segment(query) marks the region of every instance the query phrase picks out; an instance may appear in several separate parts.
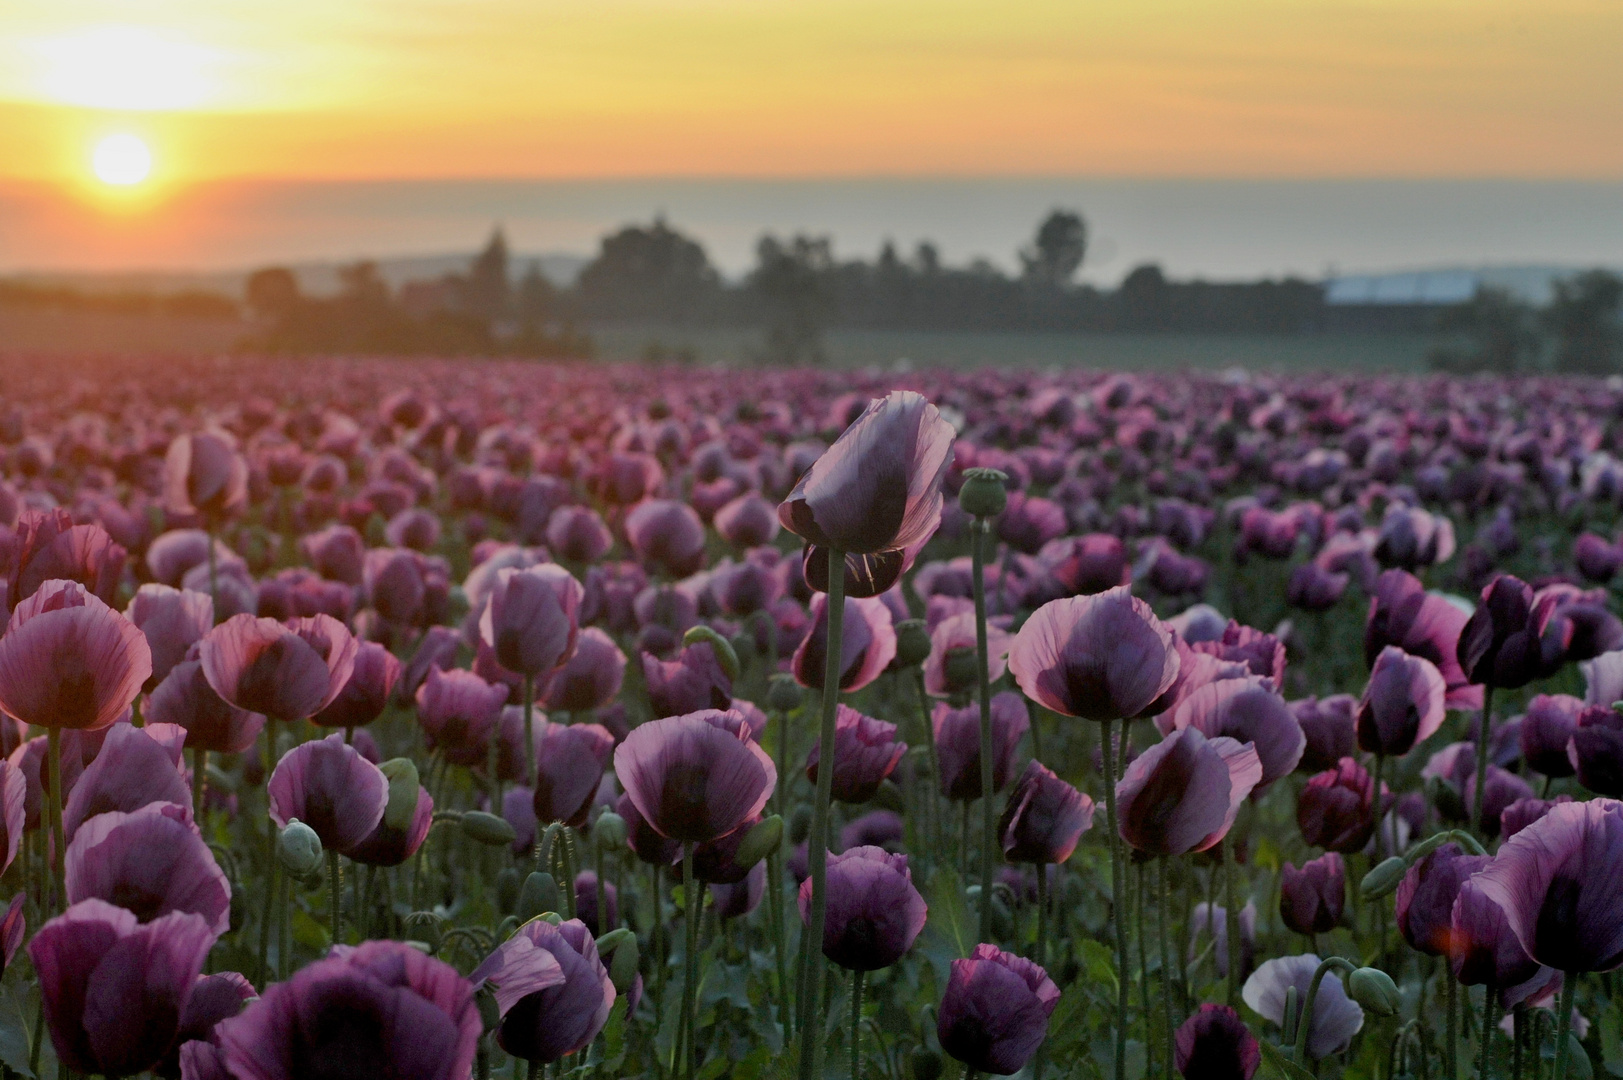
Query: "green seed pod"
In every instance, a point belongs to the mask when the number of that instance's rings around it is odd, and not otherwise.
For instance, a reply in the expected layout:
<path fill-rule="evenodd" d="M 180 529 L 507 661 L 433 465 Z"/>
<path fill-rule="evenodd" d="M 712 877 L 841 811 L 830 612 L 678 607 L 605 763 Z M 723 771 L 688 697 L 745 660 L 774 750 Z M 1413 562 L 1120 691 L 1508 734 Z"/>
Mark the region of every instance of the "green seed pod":
<path fill-rule="evenodd" d="M 526 878 L 521 888 L 515 914 L 521 922 L 526 922 L 545 912 L 557 910 L 560 903 L 560 893 L 555 880 L 551 874 L 543 872 L 532 872 Z"/>
<path fill-rule="evenodd" d="M 1403 856 L 1392 856 L 1377 865 L 1364 876 L 1360 883 L 1360 894 L 1363 899 L 1373 901 L 1384 897 L 1394 892 L 1409 868 Z"/>
<path fill-rule="evenodd" d="M 626 848 L 628 840 L 628 827 L 623 818 L 612 811 L 606 811 L 600 815 L 592 828 L 592 839 L 603 851 L 618 851 Z"/>
<path fill-rule="evenodd" d="M 931 649 L 930 635 L 923 620 L 917 619 L 908 619 L 896 624 L 897 647 L 894 663 L 898 669 L 908 669 L 922 664 L 929 654 Z"/>
<path fill-rule="evenodd" d="M 803 690 L 794 680 L 792 676 L 785 674 L 773 675 L 769 685 L 767 695 L 767 705 L 776 712 L 788 712 L 797 708 L 802 704 L 804 696 Z"/>
<path fill-rule="evenodd" d="M 965 472 L 963 485 L 959 493 L 959 505 L 966 513 L 979 518 L 993 517 L 1003 512 L 1007 502 L 1007 474 L 995 469 L 981 468 L 971 468 Z"/>
<path fill-rule="evenodd" d="M 323 846 L 315 831 L 295 818 L 281 831 L 278 844 L 280 857 L 284 866 L 295 876 L 302 878 L 318 873 L 322 866 Z"/>
<path fill-rule="evenodd" d="M 420 777 L 416 764 L 410 758 L 394 758 L 382 763 L 379 767 L 389 781 L 388 802 L 383 821 L 390 828 L 401 831 L 407 831 L 414 820 L 420 792 Z"/>
<path fill-rule="evenodd" d="M 1370 967 L 1362 967 L 1353 971 L 1348 979 L 1348 991 L 1353 1000 L 1377 1016 L 1394 1016 L 1401 1007 L 1401 998 L 1397 987 L 1389 975 L 1382 970 Z"/>
<path fill-rule="evenodd" d="M 522 885 L 522 881 L 516 868 L 510 866 L 502 869 L 496 878 L 496 900 L 498 910 L 504 913 L 511 914 L 516 907 Z"/>
<path fill-rule="evenodd" d="M 783 819 L 776 814 L 765 818 L 750 829 L 743 839 L 735 853 L 734 860 L 736 865 L 744 870 L 750 868 L 781 846 L 784 828 Z"/>
<path fill-rule="evenodd" d="M 620 993 L 628 992 L 635 980 L 638 971 L 639 949 L 635 934 L 627 928 L 619 928 L 598 938 L 596 944 L 600 957 L 608 966 L 611 980 Z"/>
<path fill-rule="evenodd" d="M 812 823 L 812 810 L 808 805 L 801 803 L 795 807 L 789 823 L 791 842 L 797 845 L 807 840 Z"/>
<path fill-rule="evenodd" d="M 467 811 L 462 814 L 460 824 L 463 832 L 470 838 L 480 843 L 495 846 L 511 844 L 516 839 L 516 833 L 512 825 L 499 816 L 481 811 Z"/>
<path fill-rule="evenodd" d="M 948 650 L 945 655 L 943 669 L 948 685 L 954 687 L 973 687 L 978 685 L 980 670 L 977 649 L 960 647 Z"/>
<path fill-rule="evenodd" d="M 683 645 L 694 645 L 702 642 L 711 645 L 722 668 L 732 680 L 738 680 L 741 670 L 738 655 L 730 642 L 709 626 L 699 625 L 691 628 L 683 635 Z"/>
<path fill-rule="evenodd" d="M 739 661 L 741 669 L 746 668 L 752 663 L 756 655 L 756 645 L 754 637 L 746 631 L 740 631 L 729 638 L 729 643 Z"/>

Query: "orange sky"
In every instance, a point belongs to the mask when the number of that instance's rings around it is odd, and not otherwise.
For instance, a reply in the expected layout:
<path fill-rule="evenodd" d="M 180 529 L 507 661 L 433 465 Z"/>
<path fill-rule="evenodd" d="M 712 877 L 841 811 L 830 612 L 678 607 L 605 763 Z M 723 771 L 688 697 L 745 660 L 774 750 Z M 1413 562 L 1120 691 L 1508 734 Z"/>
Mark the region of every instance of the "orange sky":
<path fill-rule="evenodd" d="M 154 187 L 222 177 L 457 177 L 1095 174 L 1181 176 L 1507 176 L 1613 178 L 1623 176 L 1623 3 L 1612 0 L 499 0 L 58 0 L 0 8 L 0 178 L 89 185 L 91 150 L 109 132 L 134 132 L 152 147 Z"/>

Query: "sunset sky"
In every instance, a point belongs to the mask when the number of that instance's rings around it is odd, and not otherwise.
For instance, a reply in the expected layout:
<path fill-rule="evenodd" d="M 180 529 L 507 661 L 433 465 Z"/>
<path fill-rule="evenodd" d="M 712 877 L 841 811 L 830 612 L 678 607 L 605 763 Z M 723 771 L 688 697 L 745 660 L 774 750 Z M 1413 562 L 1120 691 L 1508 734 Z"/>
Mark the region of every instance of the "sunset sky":
<path fill-rule="evenodd" d="M 151 186 L 227 177 L 278 178 L 979 175 L 1623 177 L 1623 4 L 1611 0 L 609 0 L 55 0 L 0 7 L 0 179 L 91 185 L 95 149 L 111 134 L 133 135 L 149 148 Z"/>

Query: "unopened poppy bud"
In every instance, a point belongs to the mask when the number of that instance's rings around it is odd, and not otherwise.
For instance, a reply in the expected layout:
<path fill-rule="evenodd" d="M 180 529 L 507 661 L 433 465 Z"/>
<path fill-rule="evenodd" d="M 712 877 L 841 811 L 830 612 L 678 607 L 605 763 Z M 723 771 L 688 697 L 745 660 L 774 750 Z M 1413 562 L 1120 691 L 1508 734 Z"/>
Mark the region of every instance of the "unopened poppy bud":
<path fill-rule="evenodd" d="M 521 922 L 526 922 L 545 912 L 556 910 L 560 902 L 560 894 L 555 880 L 551 874 L 543 872 L 532 872 L 526 878 L 521 888 L 515 914 Z"/>
<path fill-rule="evenodd" d="M 517 868 L 509 866 L 502 869 L 496 880 L 496 894 L 498 911 L 511 914 L 517 904 L 522 883 Z"/>
<path fill-rule="evenodd" d="M 1403 857 L 1393 856 L 1381 862 L 1365 875 L 1360 882 L 1360 895 L 1366 900 L 1376 900 L 1391 894 L 1402 880 L 1408 869 L 1408 865 Z"/>
<path fill-rule="evenodd" d="M 607 958 L 610 977 L 618 992 L 625 993 L 631 989 L 638 972 L 639 952 L 637 941 L 633 932 L 626 928 L 619 928 L 596 939 L 596 947 L 601 958 Z"/>
<path fill-rule="evenodd" d="M 1568 1032 L 1568 1061 L 1567 1076 L 1574 1080 L 1592 1080 L 1593 1074 L 1592 1064 L 1588 1055 L 1576 1033 Z"/>
<path fill-rule="evenodd" d="M 476 992 L 475 999 L 481 1020 L 483 1030 L 487 1033 L 494 1030 L 499 1024 L 501 1019 L 500 1009 L 495 998 L 494 989 L 491 984 L 486 983 Z"/>
<path fill-rule="evenodd" d="M 944 659 L 944 672 L 949 686 L 973 686 L 978 683 L 979 673 L 978 654 L 974 648 L 955 648 L 948 651 Z"/>
<path fill-rule="evenodd" d="M 790 820 L 790 832 L 791 842 L 797 845 L 807 840 L 812 822 L 812 810 L 804 804 L 796 805 Z"/>
<path fill-rule="evenodd" d="M 758 823 L 747 832 L 736 851 L 733 862 L 741 869 L 751 868 L 762 859 L 781 846 L 784 822 L 779 815 L 771 815 Z"/>
<path fill-rule="evenodd" d="M 414 819 L 419 799 L 420 777 L 415 763 L 410 758 L 395 758 L 382 763 L 379 768 L 388 779 L 388 802 L 383 821 L 390 828 L 402 831 L 408 830 Z"/>
<path fill-rule="evenodd" d="M 323 847 L 319 837 L 311 827 L 293 818 L 281 832 L 279 839 L 279 852 L 283 865 L 296 877 L 307 877 L 318 872 L 322 866 Z"/>
<path fill-rule="evenodd" d="M 628 825 L 621 816 L 611 811 L 607 811 L 600 815 L 592 829 L 593 840 L 605 851 L 616 851 L 626 848 L 628 837 Z"/>
<path fill-rule="evenodd" d="M 910 1073 L 914 1080 L 939 1080 L 944 1070 L 942 1059 L 940 1055 L 926 1048 L 918 1047 L 909 1056 Z"/>
<path fill-rule="evenodd" d="M 730 642 L 709 626 L 699 625 L 687 630 L 683 637 L 684 645 L 691 646 L 702 642 L 711 645 L 717 660 L 728 677 L 734 680 L 739 678 L 741 670 L 737 653 Z"/>
<path fill-rule="evenodd" d="M 900 669 L 908 669 L 922 664 L 928 657 L 931 650 L 930 634 L 923 619 L 907 619 L 895 625 L 897 645 L 893 664 Z"/>
<path fill-rule="evenodd" d="M 791 675 L 780 674 L 773 677 L 768 688 L 767 701 L 770 708 L 778 712 L 787 712 L 799 707 L 803 699 L 803 691 Z"/>
<path fill-rule="evenodd" d="M 730 638 L 729 643 L 735 654 L 739 659 L 740 666 L 745 667 L 753 660 L 756 650 L 754 638 L 748 633 L 741 631 Z"/>
<path fill-rule="evenodd" d="M 492 846 L 510 845 L 516 837 L 516 833 L 512 825 L 499 816 L 481 811 L 467 811 L 462 814 L 460 824 L 463 832 L 475 841 Z"/>
<path fill-rule="evenodd" d="M 1353 971 L 1348 979 L 1348 991 L 1353 1000 L 1377 1016 L 1394 1016 L 1402 1005 L 1398 989 L 1390 976 L 1382 970 L 1369 967 L 1362 967 Z"/>
<path fill-rule="evenodd" d="M 959 493 L 959 504 L 961 509 L 975 517 L 992 517 L 1002 513 L 1007 503 L 1007 475 L 999 470 L 986 468 L 972 468 L 965 472 L 963 485 Z"/>
<path fill-rule="evenodd" d="M 1433 776 L 1426 780 L 1426 794 L 1428 799 L 1445 820 L 1462 820 L 1469 818 L 1469 813 L 1458 790 L 1441 777 Z"/>

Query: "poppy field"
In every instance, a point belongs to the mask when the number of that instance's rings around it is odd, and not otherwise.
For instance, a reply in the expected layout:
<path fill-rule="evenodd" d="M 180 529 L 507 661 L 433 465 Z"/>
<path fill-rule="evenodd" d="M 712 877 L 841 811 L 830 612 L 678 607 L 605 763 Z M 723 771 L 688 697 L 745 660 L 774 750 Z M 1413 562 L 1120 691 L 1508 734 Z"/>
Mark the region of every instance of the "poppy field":
<path fill-rule="evenodd" d="M 1623 565 L 1623 384 L 1580 379 L 701 369 L 372 359 L 272 365 L 237 361 L 5 364 L 0 412 L 0 904 L 0 1077 L 792 1080 L 1152 1079 L 1587 1080 L 1623 1066 L 1623 632 L 1611 588 Z"/>

